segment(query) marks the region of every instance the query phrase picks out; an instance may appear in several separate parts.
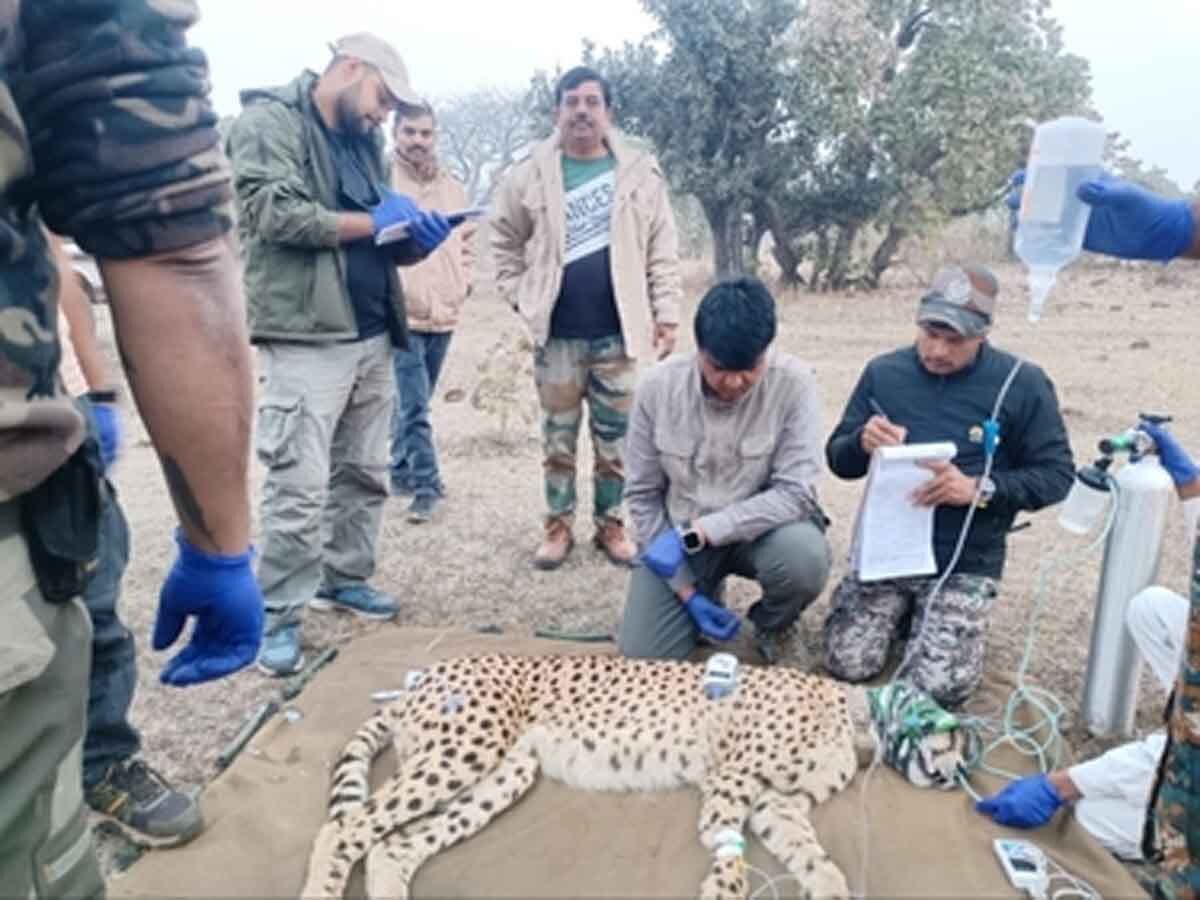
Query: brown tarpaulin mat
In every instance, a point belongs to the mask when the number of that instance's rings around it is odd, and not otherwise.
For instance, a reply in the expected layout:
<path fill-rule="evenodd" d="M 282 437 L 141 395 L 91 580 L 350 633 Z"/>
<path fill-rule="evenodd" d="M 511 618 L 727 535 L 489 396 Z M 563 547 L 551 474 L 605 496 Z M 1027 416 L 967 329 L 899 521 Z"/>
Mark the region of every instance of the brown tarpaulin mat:
<path fill-rule="evenodd" d="M 446 656 L 497 651 L 534 654 L 612 652 L 612 647 L 463 632 L 389 628 L 344 648 L 338 659 L 319 674 L 292 706 L 304 715 L 292 723 L 277 715 L 202 797 L 207 831 L 185 848 L 151 853 L 109 886 L 113 897 L 294 897 L 301 886 L 310 844 L 324 816 L 328 766 L 374 706 L 371 692 L 402 687 L 405 672 Z M 577 791 L 543 777 L 527 796 L 474 837 L 436 856 L 417 873 L 413 897 L 693 897 L 706 872 L 708 857 L 697 840 L 698 792 L 617 794 Z M 993 856 L 992 837 L 1020 834 L 1000 828 L 973 811 L 966 793 L 915 790 L 882 766 L 871 776 L 867 800 L 867 887 L 870 897 L 1015 897 Z M 1029 836 L 1060 863 L 1088 880 L 1106 898 L 1144 897 L 1134 880 L 1068 816 L 1060 815 L 1053 824 Z M 848 789 L 817 810 L 813 818 L 820 839 L 858 893 L 864 846 L 862 774 Z M 783 871 L 752 838 L 748 862 L 774 874 Z M 989 684 L 988 691 L 998 705 L 1008 688 Z M 780 896 L 795 896 L 794 883 L 780 882 Z M 976 791 L 999 783 L 975 776 Z M 356 879 L 351 894 L 361 897 L 361 879 Z M 391 756 L 382 758 L 376 769 L 392 766 Z"/>

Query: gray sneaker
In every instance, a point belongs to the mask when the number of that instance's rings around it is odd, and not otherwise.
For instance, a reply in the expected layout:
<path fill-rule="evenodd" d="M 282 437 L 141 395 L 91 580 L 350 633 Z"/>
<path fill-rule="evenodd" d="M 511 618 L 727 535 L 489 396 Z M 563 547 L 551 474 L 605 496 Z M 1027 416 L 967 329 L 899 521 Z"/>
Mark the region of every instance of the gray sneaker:
<path fill-rule="evenodd" d="M 291 675 L 300 670 L 304 661 L 300 645 L 300 626 L 295 624 L 280 627 L 264 635 L 257 666 L 265 674 L 276 677 Z"/>
<path fill-rule="evenodd" d="M 189 841 L 203 830 L 203 822 L 198 805 L 189 795 L 176 790 L 160 775 L 138 758 L 113 763 L 99 783 L 85 790 L 87 805 L 106 821 L 113 823 L 136 844 L 152 847 L 173 847 Z"/>
<path fill-rule="evenodd" d="M 421 524 L 430 522 L 433 516 L 434 511 L 439 502 L 439 497 L 435 495 L 418 495 L 413 500 L 407 512 L 407 521 L 414 524 Z"/>
<path fill-rule="evenodd" d="M 352 613 L 362 618 L 374 620 L 385 620 L 393 618 L 399 612 L 399 603 L 395 598 L 364 583 L 356 583 L 335 588 L 322 587 L 309 602 L 310 607 L 319 611 L 339 611 Z"/>

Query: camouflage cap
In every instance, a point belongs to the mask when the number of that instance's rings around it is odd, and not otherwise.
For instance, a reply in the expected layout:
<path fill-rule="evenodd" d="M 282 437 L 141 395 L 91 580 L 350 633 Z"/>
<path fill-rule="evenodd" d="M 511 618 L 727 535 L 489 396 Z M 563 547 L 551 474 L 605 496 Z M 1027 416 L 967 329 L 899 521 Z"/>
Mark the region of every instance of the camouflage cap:
<path fill-rule="evenodd" d="M 983 336 L 991 328 L 998 291 L 998 281 L 987 267 L 972 265 L 943 267 L 934 277 L 918 308 L 917 323 L 941 323 L 966 337 Z"/>
<path fill-rule="evenodd" d="M 336 55 L 356 58 L 378 70 L 386 86 L 396 99 L 406 105 L 419 105 L 422 101 L 419 95 L 412 89 L 406 67 L 399 53 L 393 46 L 377 36 L 368 32 L 361 32 L 342 37 L 330 46 Z"/>

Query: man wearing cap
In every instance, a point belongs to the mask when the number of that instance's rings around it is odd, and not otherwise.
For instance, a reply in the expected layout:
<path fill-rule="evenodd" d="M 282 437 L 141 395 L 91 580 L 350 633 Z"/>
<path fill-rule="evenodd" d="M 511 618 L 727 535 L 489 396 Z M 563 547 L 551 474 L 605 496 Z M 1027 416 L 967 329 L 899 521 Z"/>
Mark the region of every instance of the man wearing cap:
<path fill-rule="evenodd" d="M 284 87 L 242 92 L 243 111 L 231 130 L 228 145 L 234 165 L 252 341 L 259 345 L 261 389 L 257 417 L 257 457 L 268 469 L 263 490 L 259 576 L 268 612 L 259 667 L 269 674 L 286 675 L 301 667 L 300 614 L 305 603 L 373 619 L 390 619 L 398 610 L 397 600 L 367 584 L 374 571 L 383 506 L 388 494 L 389 431 L 394 391 L 391 349 L 407 345 L 405 304 L 395 266 L 417 263 L 444 241 L 451 229 L 441 214 L 424 212 L 388 187 L 380 126 L 398 106 L 419 104 L 397 50 L 372 34 L 354 34 L 335 42 L 333 59 L 321 76 L 307 71 Z M 407 223 L 406 239 L 380 247 L 375 239 L 385 227 Z"/>
<path fill-rule="evenodd" d="M 999 438 L 990 475 L 985 478 L 985 425 L 1018 359 L 988 342 L 998 290 L 996 277 L 981 265 L 942 268 L 919 303 L 915 344 L 872 359 L 864 370 L 825 449 L 830 469 L 841 478 L 856 479 L 866 476 L 872 454 L 879 446 L 949 441 L 958 449 L 952 462 L 930 463 L 933 474 L 911 497 L 915 504 L 935 507 L 933 547 L 938 570 L 934 576 L 863 582 L 851 571 L 836 588 L 824 627 L 825 665 L 835 677 L 855 682 L 871 679 L 884 669 L 893 642 L 908 625 L 912 646 L 904 675 L 946 705 L 964 702 L 981 681 L 989 612 L 996 599 L 1005 560 L 1007 534 L 1018 511 L 1039 509 L 1063 500 L 1074 478 L 1073 458 L 1052 382 L 1038 366 L 1022 359 L 998 411 Z M 971 504 L 977 506 L 956 564 L 936 597 L 930 592 L 950 563 Z"/>

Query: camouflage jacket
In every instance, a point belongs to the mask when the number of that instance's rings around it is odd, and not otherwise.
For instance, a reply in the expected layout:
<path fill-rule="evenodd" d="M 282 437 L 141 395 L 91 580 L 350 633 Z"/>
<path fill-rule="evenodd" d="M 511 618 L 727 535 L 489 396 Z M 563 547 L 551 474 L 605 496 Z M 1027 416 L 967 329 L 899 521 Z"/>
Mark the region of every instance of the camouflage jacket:
<path fill-rule="evenodd" d="M 75 238 L 82 248 L 101 258 L 127 258 L 176 249 L 220 235 L 233 225 L 228 170 L 219 148 L 215 116 L 208 101 L 207 61 L 201 51 L 187 47 L 183 33 L 198 17 L 198 4 L 192 0 L 0 0 L 0 277 L 0 503 L 35 487 L 68 458 L 83 438 L 84 420 L 58 385 L 57 280 L 42 225 Z"/>

